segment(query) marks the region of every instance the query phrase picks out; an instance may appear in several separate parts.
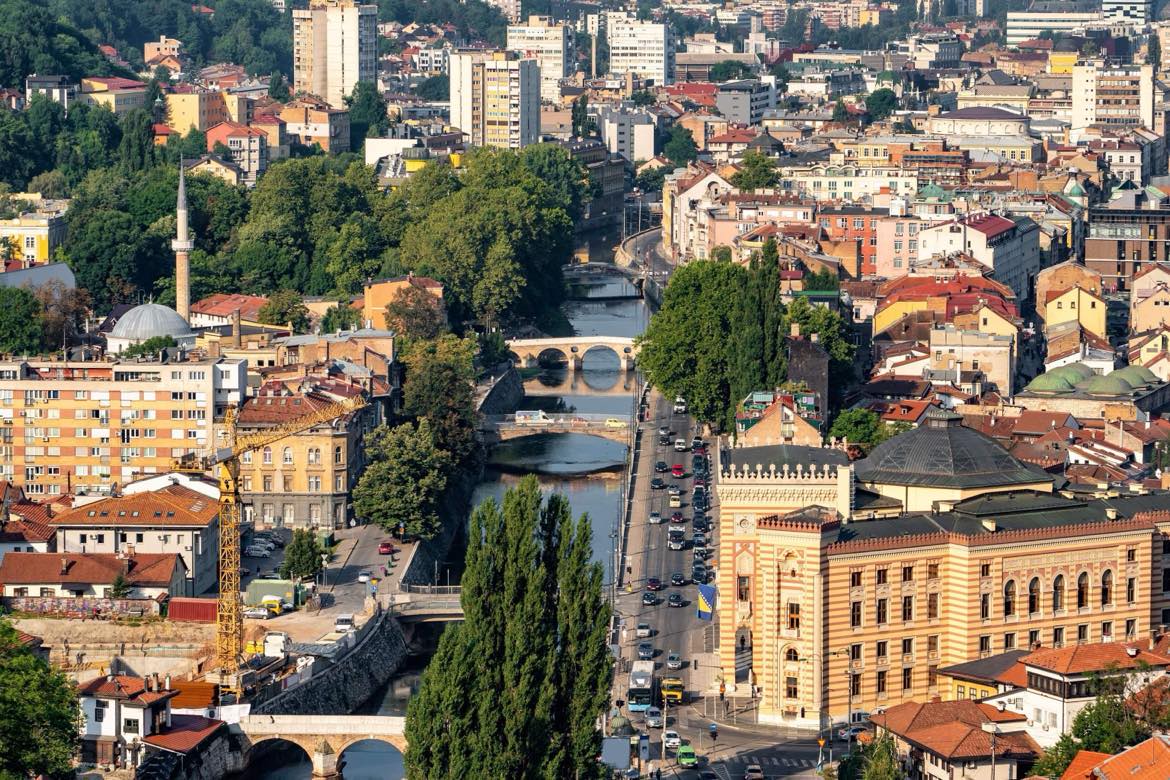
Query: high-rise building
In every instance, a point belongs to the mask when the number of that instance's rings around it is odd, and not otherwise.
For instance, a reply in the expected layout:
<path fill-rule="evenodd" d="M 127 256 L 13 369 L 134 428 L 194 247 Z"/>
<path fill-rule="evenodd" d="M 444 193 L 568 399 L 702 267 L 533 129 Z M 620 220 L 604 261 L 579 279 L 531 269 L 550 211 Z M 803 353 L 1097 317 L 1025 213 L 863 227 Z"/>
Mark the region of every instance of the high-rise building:
<path fill-rule="evenodd" d="M 522 58 L 514 52 L 492 51 L 488 52 L 459 52 L 451 55 L 449 68 L 450 86 L 450 120 L 452 125 L 460 129 L 471 145 L 518 148 L 538 142 L 540 132 L 540 69 L 536 60 Z"/>
<path fill-rule="evenodd" d="M 652 79 L 656 85 L 668 85 L 674 81 L 675 51 L 674 41 L 668 25 L 637 20 L 633 15 L 620 12 L 609 12 L 607 16 L 607 38 L 610 54 L 610 72 L 614 74 L 634 73 L 643 78 Z"/>
<path fill-rule="evenodd" d="M 360 4 L 350 0 L 311 0 L 308 8 L 293 10 L 294 92 L 305 92 L 318 96 L 336 108 L 344 107 L 344 99 L 359 81 L 374 83 L 376 79 L 377 41 L 377 5 Z"/>
<path fill-rule="evenodd" d="M 572 60 L 572 46 L 569 25 L 556 23 L 549 17 L 531 15 L 525 24 L 509 25 L 507 32 L 507 49 L 536 60 L 540 68 L 541 100 L 552 103 L 559 103 L 561 98 L 559 81 L 571 74 Z"/>
<path fill-rule="evenodd" d="M 1116 128 L 1129 128 L 1141 126 L 1154 129 L 1154 70 L 1151 64 L 1138 65 L 1116 64 L 1101 60 L 1084 60 L 1074 65 L 1072 75 L 1072 128 L 1074 132 L 1092 125 L 1104 125 Z"/>
<path fill-rule="evenodd" d="M 518 22 L 521 17 L 521 4 L 520 0 L 488 0 L 488 4 L 498 8 L 500 11 L 509 22 Z"/>
<path fill-rule="evenodd" d="M 1151 3 L 1147 0 L 1102 0 L 1101 7 L 1103 19 L 1107 24 L 1134 26 L 1145 25 L 1151 18 Z"/>

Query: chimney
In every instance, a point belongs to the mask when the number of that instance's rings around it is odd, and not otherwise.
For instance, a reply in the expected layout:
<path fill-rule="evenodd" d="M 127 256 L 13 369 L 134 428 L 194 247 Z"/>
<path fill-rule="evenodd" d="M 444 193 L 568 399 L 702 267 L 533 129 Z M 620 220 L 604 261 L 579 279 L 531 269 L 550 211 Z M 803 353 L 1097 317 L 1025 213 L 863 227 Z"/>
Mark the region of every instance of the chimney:
<path fill-rule="evenodd" d="M 1128 657 L 1133 658 L 1137 657 L 1139 652 L 1138 648 L 1131 646 L 1126 646 L 1126 653 Z"/>
<path fill-rule="evenodd" d="M 62 555 L 61 562 L 60 574 L 67 574 L 69 566 L 68 558 Z"/>
<path fill-rule="evenodd" d="M 165 677 L 165 690 L 170 691 L 171 689 L 171 675 L 168 673 Z"/>
<path fill-rule="evenodd" d="M 1108 507 L 1105 512 L 1107 520 L 1116 520 L 1118 517 L 1118 511 L 1112 507 Z"/>
<path fill-rule="evenodd" d="M 129 573 L 131 564 L 131 559 L 128 557 L 122 559 L 122 574 L 125 575 Z"/>
<path fill-rule="evenodd" d="M 811 343 L 818 343 L 819 339 L 819 334 L 815 333 L 812 333 L 809 338 Z"/>
<path fill-rule="evenodd" d="M 241 316 L 240 309 L 236 308 L 232 313 L 231 329 L 232 343 L 233 348 L 238 349 L 241 347 Z"/>

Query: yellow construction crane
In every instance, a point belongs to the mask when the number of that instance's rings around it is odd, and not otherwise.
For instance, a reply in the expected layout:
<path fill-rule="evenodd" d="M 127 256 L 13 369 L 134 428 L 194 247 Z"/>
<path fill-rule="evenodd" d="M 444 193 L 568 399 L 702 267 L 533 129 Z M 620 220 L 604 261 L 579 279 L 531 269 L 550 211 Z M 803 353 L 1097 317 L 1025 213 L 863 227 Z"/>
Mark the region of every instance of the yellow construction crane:
<path fill-rule="evenodd" d="M 217 607 L 216 664 L 220 674 L 221 689 L 234 692 L 239 695 L 242 689 L 239 672 L 243 650 L 243 638 L 240 557 L 240 529 L 241 507 L 238 480 L 242 455 L 361 408 L 367 403 L 361 396 L 326 405 L 297 418 L 244 436 L 237 436 L 235 429 L 237 413 L 235 406 L 229 406 L 224 416 L 223 425 L 228 434 L 229 446 L 217 450 L 213 456 L 201 458 L 189 457 L 178 462 L 176 468 L 183 471 L 205 472 L 214 470 L 218 479 L 219 493 L 219 591 Z"/>

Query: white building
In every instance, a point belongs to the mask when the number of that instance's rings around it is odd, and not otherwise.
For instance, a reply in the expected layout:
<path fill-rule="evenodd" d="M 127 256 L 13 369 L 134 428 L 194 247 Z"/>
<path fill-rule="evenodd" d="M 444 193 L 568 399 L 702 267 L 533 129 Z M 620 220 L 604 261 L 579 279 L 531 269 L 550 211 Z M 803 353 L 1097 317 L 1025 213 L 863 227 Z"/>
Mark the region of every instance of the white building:
<path fill-rule="evenodd" d="M 470 145 L 519 148 L 538 142 L 540 133 L 540 69 L 535 59 L 522 59 L 513 52 L 492 51 L 488 52 L 460 52 L 452 54 L 450 60 L 450 123 L 461 130 Z"/>
<path fill-rule="evenodd" d="M 655 85 L 668 85 L 674 81 L 675 49 L 674 42 L 668 25 L 650 22 L 639 21 L 632 15 L 620 12 L 609 12 L 607 16 L 607 38 L 610 54 L 610 72 L 614 74 L 633 73 L 645 79 L 652 79 Z"/>
<path fill-rule="evenodd" d="M 1151 20 L 1151 4 L 1149 0 L 1102 0 L 1101 6 L 1103 19 L 1106 23 L 1112 25 L 1123 25 L 1132 27 L 1143 26 Z"/>
<path fill-rule="evenodd" d="M 653 117 L 647 112 L 643 111 L 623 109 L 603 109 L 600 118 L 600 132 L 609 152 L 623 157 L 630 162 L 650 160 L 654 155 L 655 125 Z"/>
<path fill-rule="evenodd" d="M 351 0 L 311 0 L 308 9 L 293 9 L 294 92 L 306 92 L 318 96 L 335 108 L 344 108 L 344 99 L 359 81 L 376 84 L 377 43 L 377 5 L 359 4 Z"/>
<path fill-rule="evenodd" d="M 551 18 L 533 15 L 529 17 L 526 24 L 509 25 L 507 32 L 507 49 L 527 58 L 535 59 L 540 67 L 541 99 L 545 102 L 556 104 L 561 103 L 560 80 L 570 75 L 573 60 L 571 31 L 568 25 L 555 23 Z"/>
<path fill-rule="evenodd" d="M 982 214 L 925 228 L 919 231 L 919 260 L 924 262 L 937 255 L 951 255 L 963 251 L 992 271 L 992 278 L 1010 287 L 1019 299 L 1030 297 L 1035 278 L 1040 269 L 1039 226 L 1028 217 L 1013 219 L 993 214 Z"/>
<path fill-rule="evenodd" d="M 521 16 L 521 0 L 487 0 L 488 4 L 498 8 L 506 19 L 510 22 L 516 22 L 520 20 Z"/>
<path fill-rule="evenodd" d="M 1088 29 L 1103 26 L 1102 16 L 1099 5 L 1090 2 L 1078 0 L 1034 0 L 1026 11 L 1008 11 L 1006 23 L 1006 41 L 1008 45 L 1016 45 L 1023 41 L 1038 38 L 1046 31 L 1067 34 L 1078 33 Z"/>
<path fill-rule="evenodd" d="M 1154 130 L 1154 70 L 1152 65 L 1114 65 L 1101 60 L 1088 60 L 1075 63 L 1072 75 L 1072 128 L 1074 132 L 1095 124 L 1105 125 L 1115 128 L 1129 128 L 1141 126 Z"/>
<path fill-rule="evenodd" d="M 451 50 L 449 46 L 434 48 L 425 48 L 421 49 L 413 55 L 414 66 L 417 71 L 430 75 L 444 75 L 448 73 Z"/>
<path fill-rule="evenodd" d="M 162 683 L 155 677 L 146 679 L 127 675 L 98 676 L 79 686 L 78 695 L 82 719 L 80 757 L 82 762 L 137 767 L 146 756 L 145 742 L 172 727 L 171 699 L 179 694 L 171 689 L 169 676 Z"/>

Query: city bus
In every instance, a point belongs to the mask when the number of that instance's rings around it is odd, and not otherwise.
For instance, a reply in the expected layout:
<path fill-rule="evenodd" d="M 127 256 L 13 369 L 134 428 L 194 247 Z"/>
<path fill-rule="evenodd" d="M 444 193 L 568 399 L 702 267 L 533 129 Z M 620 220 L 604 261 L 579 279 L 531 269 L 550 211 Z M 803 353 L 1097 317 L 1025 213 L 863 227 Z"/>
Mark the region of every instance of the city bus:
<path fill-rule="evenodd" d="M 626 699 L 629 712 L 644 712 L 653 705 L 655 668 L 655 663 L 651 660 L 646 661 L 635 661 L 630 669 L 629 686 Z"/>

